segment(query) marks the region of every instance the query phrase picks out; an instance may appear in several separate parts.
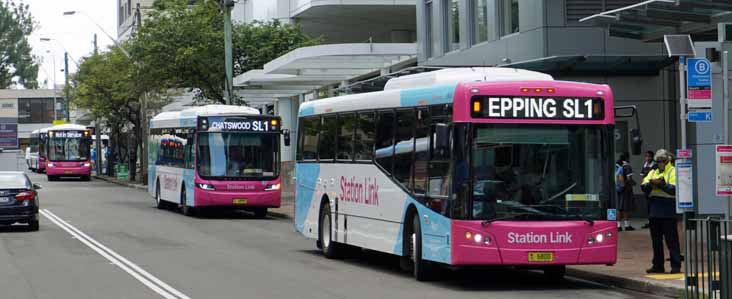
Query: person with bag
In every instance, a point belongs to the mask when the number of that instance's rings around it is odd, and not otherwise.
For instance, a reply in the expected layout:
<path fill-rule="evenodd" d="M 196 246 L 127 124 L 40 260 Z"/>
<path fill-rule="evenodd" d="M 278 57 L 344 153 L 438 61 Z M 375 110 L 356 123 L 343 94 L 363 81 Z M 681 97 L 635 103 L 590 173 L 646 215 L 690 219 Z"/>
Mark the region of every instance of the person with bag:
<path fill-rule="evenodd" d="M 618 222 L 618 231 L 634 231 L 635 229 L 630 223 L 629 219 L 630 219 L 634 206 L 634 201 L 633 188 L 636 184 L 633 178 L 633 170 L 629 162 L 629 153 L 623 152 L 616 164 L 616 190 L 619 198 L 618 209 L 620 218 Z"/>

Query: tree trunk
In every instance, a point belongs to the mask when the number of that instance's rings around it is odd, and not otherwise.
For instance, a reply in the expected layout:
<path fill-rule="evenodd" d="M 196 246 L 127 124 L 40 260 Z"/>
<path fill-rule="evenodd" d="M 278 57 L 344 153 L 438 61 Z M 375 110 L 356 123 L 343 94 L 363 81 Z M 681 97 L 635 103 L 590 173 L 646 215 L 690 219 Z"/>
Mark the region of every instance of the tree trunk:
<path fill-rule="evenodd" d="M 129 180 L 133 182 L 136 181 L 137 159 L 137 154 L 138 150 L 137 143 L 137 130 L 136 126 L 132 133 L 133 134 L 128 135 L 128 150 L 129 176 Z"/>
<path fill-rule="evenodd" d="M 115 162 L 116 148 L 118 144 L 117 139 L 118 134 L 119 136 L 118 126 L 113 124 L 109 127 L 111 127 L 111 135 L 109 140 L 109 144 L 107 149 L 108 153 L 107 162 L 107 176 L 115 176 L 114 170 Z"/>

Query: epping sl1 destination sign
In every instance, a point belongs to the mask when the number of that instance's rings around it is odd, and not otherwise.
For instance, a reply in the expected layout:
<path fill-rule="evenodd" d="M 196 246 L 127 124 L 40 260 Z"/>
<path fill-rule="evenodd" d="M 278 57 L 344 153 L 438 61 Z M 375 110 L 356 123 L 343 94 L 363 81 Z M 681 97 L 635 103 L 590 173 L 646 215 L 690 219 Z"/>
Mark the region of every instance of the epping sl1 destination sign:
<path fill-rule="evenodd" d="M 471 116 L 475 118 L 514 119 L 528 119 L 581 120 L 600 120 L 604 119 L 604 104 L 601 98 L 563 97 L 527 97 L 505 96 L 477 96 L 472 98 Z"/>

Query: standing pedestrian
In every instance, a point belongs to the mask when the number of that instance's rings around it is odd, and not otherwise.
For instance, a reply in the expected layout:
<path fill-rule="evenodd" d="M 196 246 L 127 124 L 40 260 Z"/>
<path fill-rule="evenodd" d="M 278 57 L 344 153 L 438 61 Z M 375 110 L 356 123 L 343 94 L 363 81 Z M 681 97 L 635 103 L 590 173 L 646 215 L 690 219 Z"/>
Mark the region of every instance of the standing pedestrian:
<path fill-rule="evenodd" d="M 620 220 L 618 223 L 618 231 L 634 231 L 635 229 L 629 222 L 634 206 L 633 187 L 636 183 L 633 178 L 633 171 L 629 161 L 629 153 L 623 152 L 617 162 L 616 169 L 618 169 L 616 175 L 618 175 L 617 180 L 617 189 L 619 201 L 618 208 L 620 215 Z"/>
<path fill-rule="evenodd" d="M 652 170 L 656 167 L 655 163 L 653 159 L 654 155 L 654 152 L 649 150 L 645 152 L 644 157 L 644 162 L 641 169 L 641 183 L 650 172 Z M 648 202 L 649 198 L 646 194 L 645 198 L 646 200 L 646 205 L 647 213 L 649 213 L 649 206 Z M 646 223 L 641 227 L 644 229 L 649 228 L 650 223 Z"/>
<path fill-rule="evenodd" d="M 659 149 L 653 157 L 658 167 L 650 171 L 644 179 L 641 185 L 643 192 L 649 196 L 649 220 L 653 251 L 652 267 L 646 270 L 647 273 L 665 273 L 664 266 L 665 262 L 664 257 L 663 241 L 665 240 L 670 256 L 671 274 L 681 273 L 681 262 L 679 237 L 676 222 L 675 198 L 676 180 L 675 168 L 670 162 L 673 156 L 664 149 Z"/>

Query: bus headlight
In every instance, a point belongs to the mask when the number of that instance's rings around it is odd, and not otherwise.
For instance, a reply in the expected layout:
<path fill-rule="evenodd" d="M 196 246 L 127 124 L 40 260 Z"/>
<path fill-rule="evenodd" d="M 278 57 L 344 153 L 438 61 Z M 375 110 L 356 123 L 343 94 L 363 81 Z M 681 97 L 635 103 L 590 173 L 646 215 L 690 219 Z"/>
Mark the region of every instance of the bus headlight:
<path fill-rule="evenodd" d="M 280 190 L 281 186 L 281 184 L 279 183 L 275 184 L 269 184 L 265 187 L 265 191 L 269 191 Z"/>
<path fill-rule="evenodd" d="M 92 164 L 88 162 L 84 162 L 83 165 L 85 167 L 90 167 L 91 165 Z"/>
<path fill-rule="evenodd" d="M 602 243 L 604 240 L 604 235 L 602 233 L 595 235 L 595 241 L 598 243 Z"/>
<path fill-rule="evenodd" d="M 211 191 L 215 190 L 214 186 L 210 184 L 201 183 L 197 183 L 199 184 L 196 184 L 198 188 L 205 190 L 207 190 Z"/>
<path fill-rule="evenodd" d="M 47 167 L 53 167 L 56 166 L 52 163 L 49 163 L 48 162 Z"/>

